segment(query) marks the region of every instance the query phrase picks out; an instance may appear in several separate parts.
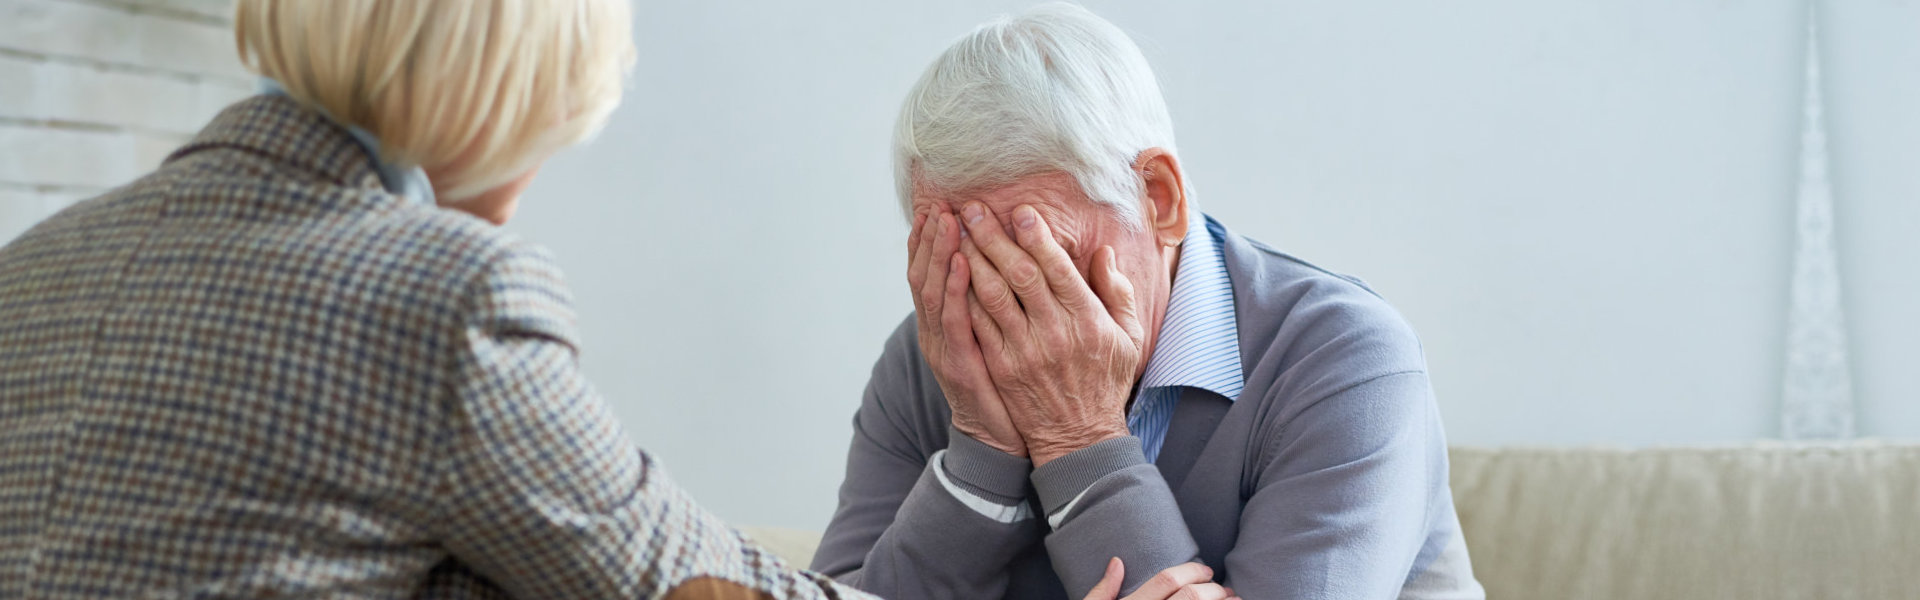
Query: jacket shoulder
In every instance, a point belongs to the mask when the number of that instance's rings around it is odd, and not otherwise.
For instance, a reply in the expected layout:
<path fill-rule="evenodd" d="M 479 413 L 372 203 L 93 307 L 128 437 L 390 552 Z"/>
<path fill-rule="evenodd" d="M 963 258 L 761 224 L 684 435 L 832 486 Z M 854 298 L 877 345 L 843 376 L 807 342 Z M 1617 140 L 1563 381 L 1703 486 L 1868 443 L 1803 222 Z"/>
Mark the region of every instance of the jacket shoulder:
<path fill-rule="evenodd" d="M 913 453 L 922 459 L 947 446 L 948 426 L 951 420 L 951 411 L 932 371 L 919 349 L 916 317 L 909 313 L 888 337 L 873 367 L 856 420 L 856 426 L 875 431 L 883 425 L 897 436 L 911 444 Z"/>
<path fill-rule="evenodd" d="M 1379 377 L 1426 371 L 1424 351 L 1412 326 L 1388 301 L 1357 277 L 1341 274 L 1245 237 L 1229 243 L 1229 268 L 1236 298 L 1236 309 L 1249 390 L 1284 391 L 1289 398 L 1322 397 Z"/>

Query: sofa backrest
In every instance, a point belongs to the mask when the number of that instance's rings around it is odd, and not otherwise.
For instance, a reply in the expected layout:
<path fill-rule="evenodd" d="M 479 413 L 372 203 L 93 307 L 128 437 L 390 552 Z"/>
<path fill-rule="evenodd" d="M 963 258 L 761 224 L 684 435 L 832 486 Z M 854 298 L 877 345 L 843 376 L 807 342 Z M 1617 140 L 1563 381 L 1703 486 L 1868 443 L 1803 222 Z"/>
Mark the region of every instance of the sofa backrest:
<path fill-rule="evenodd" d="M 1510 599 L 1920 598 L 1920 445 L 1855 442 L 1829 445 L 1769 444 L 1722 448 L 1604 449 L 1498 449 L 1456 448 L 1451 452 L 1452 488 L 1476 573 L 1493 600 Z"/>
<path fill-rule="evenodd" d="M 1453 448 L 1451 455 L 1453 493 L 1476 573 L 1492 600 L 1555 599 L 1920 599 L 1920 445 L 1857 442 L 1831 445 L 1762 444 L 1722 448 L 1601 449 Z M 806 565 L 821 537 L 818 532 L 773 528 L 745 528 L 748 534 L 800 567 Z"/>

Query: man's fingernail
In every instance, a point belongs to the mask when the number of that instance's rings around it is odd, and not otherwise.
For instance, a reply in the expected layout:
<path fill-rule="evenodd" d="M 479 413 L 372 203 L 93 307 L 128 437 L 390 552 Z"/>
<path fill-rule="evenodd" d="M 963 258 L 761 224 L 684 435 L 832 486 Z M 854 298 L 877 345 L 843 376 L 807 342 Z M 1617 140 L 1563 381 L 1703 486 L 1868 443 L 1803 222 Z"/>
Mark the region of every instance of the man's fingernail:
<path fill-rule="evenodd" d="M 976 204 L 970 204 L 963 208 L 963 212 L 969 225 L 976 224 L 984 215 L 982 209 Z"/>
<path fill-rule="evenodd" d="M 1035 224 L 1037 220 L 1037 216 L 1035 212 L 1032 208 L 1023 206 L 1020 210 L 1016 211 L 1015 220 L 1017 226 L 1022 229 L 1031 229 Z"/>

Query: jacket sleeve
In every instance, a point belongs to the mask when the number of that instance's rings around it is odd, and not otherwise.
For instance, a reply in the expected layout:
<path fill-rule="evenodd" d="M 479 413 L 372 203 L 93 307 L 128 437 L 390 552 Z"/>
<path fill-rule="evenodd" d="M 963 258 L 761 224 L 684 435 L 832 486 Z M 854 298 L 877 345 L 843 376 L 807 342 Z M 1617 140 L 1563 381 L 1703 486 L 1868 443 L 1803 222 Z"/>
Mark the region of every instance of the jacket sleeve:
<path fill-rule="evenodd" d="M 1032 478 L 1052 529 L 1045 539 L 1050 559 L 1070 598 L 1085 595 L 1102 577 L 1108 560 L 1117 555 L 1126 566 L 1122 594 L 1133 592 L 1162 569 L 1198 560 L 1198 549 L 1169 486 L 1153 464 L 1146 462 L 1139 437 L 1128 436 L 1104 441 L 1059 458 L 1036 470 Z"/>
<path fill-rule="evenodd" d="M 838 507 L 814 559 L 813 568 L 875 595 L 902 600 L 921 598 L 1000 598 L 1006 593 L 1011 561 L 1024 549 L 1039 541 L 1044 529 L 1030 507 L 1031 492 L 1026 480 L 1031 465 L 1024 459 L 1001 453 L 948 428 L 942 397 L 918 353 L 911 318 L 891 338 L 874 371 L 853 424 L 854 432 Z M 948 431 L 948 446 L 941 452 L 937 431 Z"/>
<path fill-rule="evenodd" d="M 1425 372 L 1403 372 L 1377 376 L 1307 402 L 1268 438 L 1252 493 L 1242 513 L 1239 537 L 1226 558 L 1227 583 L 1246 598 L 1389 599 L 1399 597 L 1424 549 L 1438 499 L 1446 493 L 1444 444 Z"/>
<path fill-rule="evenodd" d="M 653 598 L 686 584 L 740 586 L 776 598 L 822 598 L 856 596 L 820 575 L 796 571 L 696 505 L 647 454 L 635 447 L 578 369 L 570 295 L 557 270 L 542 250 L 524 246 L 507 249 L 483 271 L 467 292 L 464 329 L 449 352 L 454 373 L 446 428 L 440 441 L 443 458 L 440 489 L 431 490 L 443 508 L 437 533 L 452 556 L 516 597 L 567 598 Z"/>

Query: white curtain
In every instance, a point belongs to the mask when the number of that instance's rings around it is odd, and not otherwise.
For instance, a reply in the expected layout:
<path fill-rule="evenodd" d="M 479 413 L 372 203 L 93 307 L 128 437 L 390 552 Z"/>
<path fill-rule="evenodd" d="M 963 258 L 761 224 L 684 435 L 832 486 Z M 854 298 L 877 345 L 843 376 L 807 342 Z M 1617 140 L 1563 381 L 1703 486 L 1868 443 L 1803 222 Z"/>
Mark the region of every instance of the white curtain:
<path fill-rule="evenodd" d="M 1788 324 L 1787 355 L 1783 380 L 1782 435 L 1788 439 L 1835 439 L 1854 435 L 1854 403 L 1845 316 L 1841 300 L 1841 281 L 1834 241 L 1834 199 L 1828 174 L 1829 162 L 1822 88 L 1819 4 L 1810 0 L 1808 14 L 1805 88 L 1800 156 L 1801 168 L 1797 202 L 1797 248 L 1794 259 Z"/>

